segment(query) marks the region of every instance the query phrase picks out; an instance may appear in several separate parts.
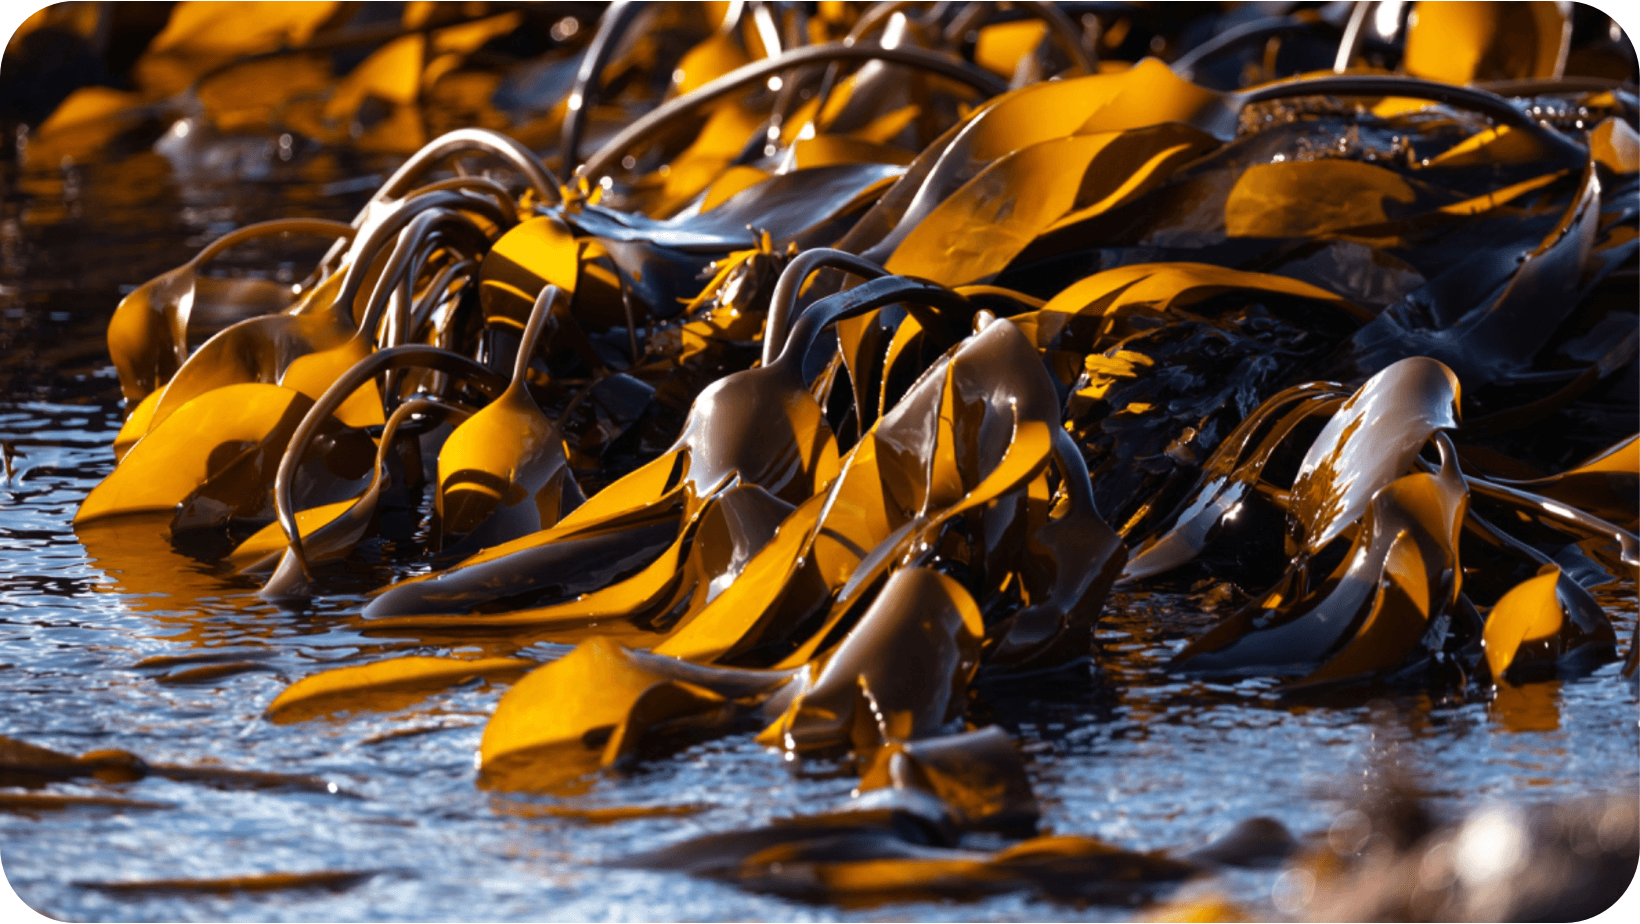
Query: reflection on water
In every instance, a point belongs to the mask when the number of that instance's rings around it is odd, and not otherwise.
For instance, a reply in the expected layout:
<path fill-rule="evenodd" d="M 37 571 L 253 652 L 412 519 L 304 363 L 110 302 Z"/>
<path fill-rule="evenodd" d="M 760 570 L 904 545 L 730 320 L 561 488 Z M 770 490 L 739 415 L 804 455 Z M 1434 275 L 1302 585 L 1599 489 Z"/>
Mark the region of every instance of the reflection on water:
<path fill-rule="evenodd" d="M 1556 680 L 1518 686 L 1505 683 L 1499 684 L 1488 712 L 1495 722 L 1511 732 L 1551 732 L 1560 729 L 1561 699 L 1561 682 Z"/>
<path fill-rule="evenodd" d="M 382 165 L 300 157 L 254 181 L 177 183 L 166 160 L 145 153 L 120 163 L 77 166 L 22 178 L 7 172 L 0 235 L 0 434 L 12 463 L 0 499 L 0 734 L 72 755 L 118 747 L 154 763 L 316 775 L 337 791 L 221 787 L 155 773 L 121 785 L 76 778 L 26 792 L 0 786 L 0 847 L 11 884 L 36 908 L 71 919 L 867 919 L 1112 919 L 1131 910 L 1056 906 L 1016 894 L 969 905 L 911 904 L 876 910 L 802 906 L 675 874 L 613 868 L 602 864 L 701 834 L 753 826 L 785 813 L 819 810 L 848 798 L 852 777 L 792 771 L 744 734 L 700 745 L 618 777 L 599 778 L 575 799 L 494 796 L 474 786 L 473 754 L 501 687 L 483 679 L 388 713 L 352 714 L 276 726 L 260 714 L 286 685 L 323 667 L 365 663 L 391 653 L 478 657 L 510 652 L 521 642 L 460 635 L 410 637 L 360 631 L 359 597 L 335 596 L 287 610 L 254 597 L 254 585 L 171 549 L 151 523 L 109 523 L 74 534 L 68 523 L 85 492 L 113 467 L 109 446 L 121 416 L 102 331 L 122 290 L 182 261 L 203 242 L 238 224 L 284 214 L 347 218 L 378 181 Z M 1502 688 L 1491 702 L 1411 696 L 1282 700 L 1267 679 L 1225 684 L 1177 679 L 1157 667 L 1213 619 L 1157 593 L 1113 597 L 1099 634 L 1101 673 L 1096 680 L 984 690 L 972 717 L 1001 724 L 1024 745 L 1046 828 L 1141 849 L 1196 848 L 1240 820 L 1271 816 L 1301 835 L 1325 836 L 1363 767 L 1390 764 L 1415 776 L 1435 807 L 1448 812 L 1506 799 L 1561 799 L 1640 786 L 1632 696 L 1612 663 L 1582 679 Z M 82 884 L 275 875 L 349 873 L 323 887 L 131 892 Z M 1228 873 L 1211 887 L 1260 917 L 1279 913 L 1271 898 L 1277 870 Z M 1633 597 L 1605 598 L 1625 640 L 1633 630 Z M 561 651 L 537 645 L 524 654 L 545 661 Z M 253 248 L 238 266 L 270 265 Z"/>

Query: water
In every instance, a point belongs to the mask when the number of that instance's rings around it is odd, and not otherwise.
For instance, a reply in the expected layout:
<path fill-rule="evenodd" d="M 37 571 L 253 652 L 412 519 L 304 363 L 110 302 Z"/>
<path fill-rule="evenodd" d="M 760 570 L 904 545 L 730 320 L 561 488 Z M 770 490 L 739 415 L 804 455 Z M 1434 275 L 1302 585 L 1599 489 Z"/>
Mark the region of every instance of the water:
<path fill-rule="evenodd" d="M 303 611 L 259 602 L 249 586 L 172 551 L 149 530 L 127 527 L 78 540 L 68 525 L 81 498 L 114 464 L 109 446 L 122 414 L 102 332 L 122 289 L 179 263 L 210 238 L 243 223 L 293 213 L 348 218 L 387 165 L 308 157 L 249 181 L 179 175 L 155 154 L 19 177 L 8 164 L 0 232 L 0 436 L 16 450 L 16 473 L 0 484 L 0 734 L 69 753 L 120 747 L 153 762 L 315 775 L 336 789 L 226 787 L 153 776 L 120 785 L 87 780 L 50 784 L 46 792 L 119 797 L 158 806 L 0 811 L 0 857 L 11 885 L 29 905 L 56 918 L 94 920 L 729 920 L 1113 919 L 1131 910 L 1051 904 L 1020 894 L 970 904 L 918 903 L 851 909 L 797 904 L 675 874 L 618 869 L 610 861 L 700 834 L 748 827 L 783 814 L 824 809 L 848 797 L 852 777 L 798 776 L 747 736 L 725 738 L 596 782 L 576 799 L 492 795 L 474 785 L 473 753 L 501 689 L 479 683 L 387 713 L 275 726 L 260 713 L 289 682 L 323 668 L 397 653 L 488 654 L 357 632 L 358 597 L 330 597 Z M 1011 731 L 1026 752 L 1046 831 L 1097 836 L 1132 849 L 1196 848 L 1242 818 L 1271 815 L 1301 836 L 1324 834 L 1336 813 L 1387 768 L 1411 775 L 1437 810 L 1450 815 L 1494 800 L 1557 801 L 1594 793 L 1632 793 L 1640 783 L 1640 745 L 1632 693 L 1614 663 L 1576 681 L 1535 684 L 1492 702 L 1399 698 L 1282 702 L 1259 680 L 1231 686 L 1177 680 L 1155 667 L 1213 619 L 1164 595 L 1116 596 L 1101 627 L 1103 679 L 1042 692 L 989 691 L 974 713 Z M 352 870 L 371 875 L 350 886 L 204 896 L 106 891 L 96 883 Z M 1187 883 L 1177 896 L 1222 894 L 1266 918 L 1277 873 L 1251 871 Z M 1626 646 L 1635 620 L 1632 588 L 1604 599 Z M 654 808 L 624 821 L 586 816 L 595 807 Z M 247 253 L 241 266 L 267 266 L 267 254 Z"/>

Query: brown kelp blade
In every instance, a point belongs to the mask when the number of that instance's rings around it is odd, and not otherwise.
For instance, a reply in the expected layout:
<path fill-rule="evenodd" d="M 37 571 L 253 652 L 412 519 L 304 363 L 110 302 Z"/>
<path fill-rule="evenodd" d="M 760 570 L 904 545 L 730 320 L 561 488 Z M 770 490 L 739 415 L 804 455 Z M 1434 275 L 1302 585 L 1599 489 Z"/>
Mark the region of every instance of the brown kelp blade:
<path fill-rule="evenodd" d="M 296 523 L 301 532 L 305 557 L 312 563 L 345 558 L 374 528 L 377 505 L 384 490 L 390 486 L 391 478 L 387 458 L 401 427 L 413 417 L 452 417 L 459 421 L 470 414 L 467 410 L 427 399 L 412 399 L 400 405 L 389 417 L 377 442 L 376 456 L 370 480 L 363 493 L 354 498 L 296 512 Z M 282 559 L 289 545 L 282 523 L 276 520 L 246 539 L 229 555 L 229 560 L 244 572 L 287 571 L 295 566 L 293 559 L 287 566 Z M 294 440 L 287 453 L 303 453 L 311 442 L 298 443 Z M 270 580 L 270 590 L 279 582 Z"/>
<path fill-rule="evenodd" d="M 180 781 L 199 782 L 225 789 L 289 789 L 312 792 L 338 793 L 336 785 L 312 776 L 241 770 L 212 766 L 198 766 L 152 763 L 133 753 L 118 749 L 102 749 L 89 751 L 77 756 L 56 751 L 13 738 L 0 735 L 0 785 L 36 786 L 49 781 L 92 777 L 106 783 L 127 783 L 152 775 Z"/>
<path fill-rule="evenodd" d="M 1024 756 L 1012 738 L 996 725 L 973 730 L 906 741 L 891 741 L 878 748 L 861 770 L 860 791 L 862 804 L 875 804 L 879 790 L 914 790 L 933 795 L 942 806 L 942 821 L 958 831 L 987 830 L 1026 835 L 1035 833 L 1040 810 L 1026 769 Z"/>
<path fill-rule="evenodd" d="M 332 414 L 357 399 L 361 393 L 376 392 L 376 377 L 409 368 L 429 369 L 463 382 L 488 396 L 495 397 L 505 391 L 505 382 L 478 363 L 459 354 L 428 344 L 408 344 L 372 351 L 332 380 L 301 420 L 286 449 L 279 457 L 272 488 L 275 513 L 288 547 L 289 567 L 282 569 L 275 589 L 293 590 L 309 572 L 297 505 L 299 482 L 311 467 L 305 462 L 310 448 L 322 435 L 322 430 Z M 327 522 L 349 508 L 333 507 L 328 512 L 310 514 L 310 520 Z M 363 519 L 370 511 L 360 507 L 355 515 Z M 379 460 L 384 449 L 378 443 L 374 453 Z M 382 472 L 378 461 L 372 479 Z M 343 542 L 347 532 L 333 538 Z M 262 537 L 264 542 L 274 539 L 270 535 Z M 410 403 L 425 399 L 411 399 Z"/>
<path fill-rule="evenodd" d="M 759 736 L 764 743 L 795 751 L 851 745 L 865 752 L 883 742 L 928 736 L 954 717 L 964 701 L 967 685 L 978 666 L 980 641 L 985 630 L 975 603 L 959 582 L 926 568 L 906 568 L 894 573 L 858 622 L 825 661 L 818 674 L 781 717 Z"/>
<path fill-rule="evenodd" d="M 108 327 L 109 352 L 119 376 L 126 400 L 133 405 L 167 382 L 188 355 L 187 331 L 202 320 L 219 327 L 223 318 L 237 320 L 287 309 L 296 297 L 292 287 L 263 280 L 201 278 L 200 267 L 220 253 L 245 241 L 277 234 L 304 234 L 351 240 L 354 231 L 349 225 L 317 219 L 282 219 L 246 226 L 217 239 L 187 263 L 137 287 L 120 302 Z"/>
<path fill-rule="evenodd" d="M 1191 562 L 1216 539 L 1225 524 L 1239 516 L 1246 504 L 1255 502 L 1262 483 L 1262 472 L 1278 448 L 1290 437 L 1295 427 L 1318 415 L 1334 413 L 1347 395 L 1344 387 L 1331 383 L 1303 383 L 1275 394 L 1238 425 L 1203 466 L 1203 473 L 1195 491 L 1166 530 L 1145 540 L 1131 555 L 1121 577 L 1124 581 L 1145 579 Z"/>
<path fill-rule="evenodd" d="M 1227 618 L 1181 651 L 1172 662 L 1177 668 L 1215 674 L 1246 675 L 1268 674 L 1303 675 L 1307 683 L 1351 679 L 1396 667 L 1416 649 L 1431 621 L 1454 605 L 1460 586 L 1456 543 L 1469 496 L 1448 441 L 1441 439 L 1443 463 L 1437 474 L 1420 472 L 1400 477 L 1373 493 L 1351 547 L 1336 571 L 1313 591 L 1288 600 L 1299 585 L 1291 572 L 1285 583 Z"/>
<path fill-rule="evenodd" d="M 1456 374 L 1437 361 L 1415 356 L 1395 363 L 1371 378 L 1339 408 L 1305 454 L 1292 488 L 1290 554 L 1313 555 L 1338 536 L 1345 527 L 1358 519 L 1376 492 L 1410 468 L 1415 457 L 1436 431 L 1458 426 L 1459 385 Z"/>
<path fill-rule="evenodd" d="M 921 823 L 903 813 L 860 810 L 777 820 L 764 828 L 700 837 L 626 860 L 623 865 L 683 871 L 794 899 L 866 906 L 889 902 L 972 899 L 1006 892 L 1029 891 L 1067 901 L 1121 905 L 1142 904 L 1198 872 L 1198 866 L 1158 853 L 1129 851 L 1093 838 L 1071 835 L 1035 837 L 994 852 L 957 848 L 939 842 Z"/>
<path fill-rule="evenodd" d="M 316 400 L 331 381 L 372 351 L 375 333 L 392 284 L 379 284 L 361 324 L 353 315 L 354 301 L 378 255 L 383 254 L 405 228 L 414 224 L 419 239 L 444 222 L 460 221 L 459 212 L 464 209 L 499 222 L 499 208 L 489 199 L 452 190 L 437 190 L 419 195 L 392 212 L 366 239 L 355 243 L 359 253 L 326 304 L 301 313 L 252 318 L 222 330 L 196 350 L 171 379 L 154 410 L 151 426 L 155 426 L 194 397 L 229 384 L 252 382 L 284 384 Z M 385 421 L 379 398 L 365 393 L 339 411 L 339 418 L 353 426 L 378 425 Z M 417 241 L 404 241 L 390 262 L 406 267 Z"/>
<path fill-rule="evenodd" d="M 705 501 L 733 483 L 754 485 L 791 505 L 807 499 L 833 479 L 838 461 L 835 440 L 815 400 L 803 386 L 800 366 L 806 346 L 829 324 L 841 317 L 867 312 L 899 298 L 922 297 L 962 307 L 967 303 L 938 285 L 893 278 L 844 293 L 825 306 L 814 306 L 792 331 L 792 342 L 774 364 L 729 375 L 712 383 L 696 399 L 676 444 L 664 455 L 606 488 L 552 529 L 497 546 L 442 573 L 388 587 L 366 610 L 367 615 L 443 614 L 480 608 L 500 598 L 532 594 L 571 597 L 603 585 L 565 581 L 567 563 L 595 553 L 606 558 L 594 573 L 619 580 L 637 575 L 680 537 L 678 528 L 691 522 Z M 619 519 L 634 542 L 626 544 L 612 528 Z M 622 594 L 636 604 L 652 599 L 652 592 Z M 663 522 L 673 524 L 674 533 L 662 541 Z"/>
<path fill-rule="evenodd" d="M 841 473 L 826 492 L 798 507 L 771 545 L 754 557 L 723 593 L 700 611 L 688 615 L 657 651 L 693 659 L 722 659 L 759 649 L 786 666 L 797 666 L 833 645 L 894 569 L 918 564 L 936 548 L 967 548 L 961 556 L 973 582 L 967 586 L 983 608 L 1012 573 L 1032 522 L 1027 494 L 1054 456 L 1057 400 L 1047 374 L 1025 337 L 1007 321 L 994 321 L 934 365 L 844 459 Z M 1097 514 L 1071 505 L 1078 517 L 1097 519 Z M 1097 599 L 1083 602 L 1097 610 Z"/>

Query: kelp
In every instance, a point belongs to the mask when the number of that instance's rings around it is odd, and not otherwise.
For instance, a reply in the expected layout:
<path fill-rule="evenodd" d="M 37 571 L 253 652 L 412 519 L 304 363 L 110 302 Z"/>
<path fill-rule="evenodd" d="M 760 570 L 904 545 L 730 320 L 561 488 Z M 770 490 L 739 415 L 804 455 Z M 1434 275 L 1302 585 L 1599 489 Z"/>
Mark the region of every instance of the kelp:
<path fill-rule="evenodd" d="M 804 900 L 850 904 L 1030 892 L 1066 901 L 1142 904 L 1215 865 L 1272 863 L 1295 849 L 1285 828 L 1255 820 L 1218 845 L 1179 855 L 1130 851 L 1074 834 L 1040 835 L 1032 763 L 988 712 L 993 691 L 1044 677 L 1105 684 L 1095 632 L 1113 586 L 1168 589 L 1222 616 L 1156 666 L 1191 678 L 1273 677 L 1268 696 L 1309 701 L 1406 689 L 1509 700 L 1547 679 L 1581 677 L 1617 656 L 1618 635 L 1589 588 L 1637 575 L 1634 278 L 1640 163 L 1633 84 L 1576 76 L 1567 14 L 1548 5 L 1426 5 L 1392 23 L 1360 4 L 1238 23 L 1191 49 L 1178 16 L 1100 6 L 1073 23 L 1056 5 L 616 4 L 526 61 L 507 58 L 530 29 L 517 11 L 430 7 L 366 35 L 340 6 L 258 18 L 238 40 L 212 41 L 205 9 L 184 3 L 143 61 L 135 94 L 76 93 L 40 131 L 41 147 L 114 144 L 144 122 L 170 125 L 157 148 L 178 164 L 228 131 L 299 127 L 304 139 L 409 154 L 349 224 L 290 218 L 230 231 L 182 266 L 132 290 L 110 322 L 109 345 L 128 405 L 115 468 L 75 517 L 87 543 L 126 563 L 113 529 L 165 530 L 179 547 L 208 532 L 274 601 L 331 593 L 342 560 L 379 562 L 390 575 L 348 627 L 395 642 L 295 681 L 265 708 L 276 724 L 403 708 L 476 678 L 509 682 L 481 736 L 477 782 L 491 790 L 557 793 L 569 818 L 595 780 L 706 739 L 745 733 L 798 767 L 859 776 L 840 808 L 695 838 L 626 861 Z M 294 286 L 201 273 L 227 247 L 281 233 L 333 238 L 329 252 Z M 134 759 L 37 753 L 16 742 L 0 771 L 54 780 L 141 768 Z M 258 664 L 237 653 L 159 677 L 202 684 Z M 423 146 L 437 98 L 473 117 Z M 357 65 L 336 75 L 327 50 L 346 47 Z"/>

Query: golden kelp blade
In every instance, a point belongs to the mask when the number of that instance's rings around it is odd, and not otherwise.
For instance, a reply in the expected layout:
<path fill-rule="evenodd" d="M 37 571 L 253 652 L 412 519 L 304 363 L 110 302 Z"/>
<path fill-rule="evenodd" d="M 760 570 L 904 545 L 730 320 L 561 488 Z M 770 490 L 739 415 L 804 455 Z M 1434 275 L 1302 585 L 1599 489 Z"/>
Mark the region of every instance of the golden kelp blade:
<path fill-rule="evenodd" d="M 477 677 L 496 679 L 520 674 L 537 666 L 536 662 L 514 658 L 488 658 L 471 660 L 443 657 L 408 656 L 359 665 L 331 669 L 299 679 L 278 695 L 264 713 L 275 723 L 288 723 L 345 710 L 388 710 L 400 708 L 433 693 Z"/>
<path fill-rule="evenodd" d="M 1488 614 L 1482 636 L 1487 666 L 1495 683 L 1502 684 L 1537 673 L 1552 673 L 1563 660 L 1588 646 L 1595 658 L 1610 657 L 1609 650 L 1615 646 L 1615 631 L 1591 595 L 1555 565 L 1545 564 L 1535 576 L 1515 586 L 1502 596 Z"/>
<path fill-rule="evenodd" d="M 239 516 L 258 516 L 268 508 L 264 495 L 272 483 L 271 470 L 312 401 L 300 393 L 272 384 L 247 383 L 224 386 L 188 403 L 136 444 L 108 477 L 90 492 L 74 517 L 77 524 L 119 514 L 152 511 L 171 512 L 205 488 L 213 486 L 224 495 L 222 499 Z"/>
<path fill-rule="evenodd" d="M 544 287 L 552 285 L 573 299 L 579 283 L 580 246 L 561 219 L 552 215 L 543 215 L 523 221 L 503 234 L 484 257 L 480 271 L 479 294 L 487 318 L 507 317 L 521 330 L 527 325 L 533 304 Z"/>
<path fill-rule="evenodd" d="M 1640 434 L 1629 438 L 1565 472 L 1539 479 L 1524 481 L 1502 481 L 1507 485 L 1565 503 L 1632 531 L 1640 524 Z"/>
<path fill-rule="evenodd" d="M 486 728 L 480 746 L 481 782 L 503 789 L 556 789 L 633 751 L 644 734 L 666 729 L 721 727 L 733 713 L 732 698 L 762 696 L 790 678 L 791 672 L 733 670 L 703 667 L 665 658 L 640 657 L 607 640 L 594 637 L 560 659 L 533 671 L 504 695 Z"/>
<path fill-rule="evenodd" d="M 1543 568 L 1538 575 L 1514 587 L 1500 599 L 1488 616 L 1483 636 L 1487 664 L 1493 678 L 1502 678 L 1522 644 L 1551 638 L 1560 631 L 1565 618 L 1555 590 L 1561 575 L 1559 567 L 1550 565 Z"/>
<path fill-rule="evenodd" d="M 568 469 L 562 435 L 557 426 L 544 415 L 527 389 L 527 373 L 552 306 L 562 293 L 550 285 L 538 294 L 518 349 L 512 380 L 504 393 L 458 426 L 441 448 L 438 461 L 438 492 L 435 498 L 441 532 L 447 537 L 461 537 L 482 529 L 485 545 L 510 540 L 551 526 L 581 502 L 583 496 Z"/>
<path fill-rule="evenodd" d="M 1553 2 L 1502 3 L 1498 2 L 1423 2 L 1414 3 L 1405 41 L 1404 70 L 1409 74 L 1460 85 L 1485 80 L 1559 76 L 1564 68 L 1573 30 L 1568 9 Z"/>
<path fill-rule="evenodd" d="M 934 144 L 917 156 L 904 178 L 859 224 L 842 246 L 881 262 L 940 205 L 988 166 L 1011 153 L 1047 141 L 1083 134 L 1125 131 L 1173 122 L 1189 123 L 1196 114 L 1222 105 L 1220 95 L 1180 79 L 1163 62 L 1147 58 L 1125 71 L 1034 84 L 993 99 L 977 110 L 947 142 Z"/>

